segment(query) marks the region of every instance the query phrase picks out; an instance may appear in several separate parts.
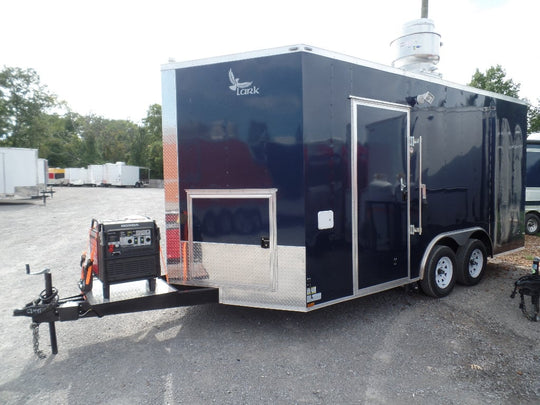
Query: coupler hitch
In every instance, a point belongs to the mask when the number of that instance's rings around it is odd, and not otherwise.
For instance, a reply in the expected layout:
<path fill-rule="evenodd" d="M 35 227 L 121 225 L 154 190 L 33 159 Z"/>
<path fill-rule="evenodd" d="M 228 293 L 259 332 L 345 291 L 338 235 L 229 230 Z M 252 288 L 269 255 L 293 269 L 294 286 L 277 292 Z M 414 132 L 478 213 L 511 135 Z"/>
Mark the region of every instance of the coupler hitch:
<path fill-rule="evenodd" d="M 14 316 L 31 316 L 33 321 L 31 327 L 33 329 L 34 343 L 34 350 L 36 355 L 41 358 L 46 357 L 39 349 L 39 333 L 38 331 L 39 323 L 43 322 L 45 318 L 54 317 L 54 313 L 58 302 L 58 291 L 52 285 L 52 276 L 49 269 L 45 269 L 41 271 L 33 273 L 30 271 L 30 267 L 27 263 L 26 268 L 26 274 L 31 275 L 44 275 L 45 289 L 39 294 L 38 298 L 29 303 L 22 309 L 18 309 L 14 310 Z M 55 320 L 49 320 L 49 330 L 52 352 L 53 354 L 57 354 L 58 350 L 55 324 Z"/>
<path fill-rule="evenodd" d="M 51 347 L 52 353 L 57 355 L 58 351 L 55 322 L 61 320 L 58 308 L 62 303 L 71 302 L 82 302 L 84 299 L 83 294 L 59 300 L 58 291 L 52 284 L 52 275 L 49 268 L 36 272 L 31 272 L 28 263 L 26 266 L 26 274 L 31 275 L 44 275 L 45 289 L 40 293 L 36 299 L 28 303 L 21 309 L 14 309 L 13 316 L 26 316 L 32 318 L 31 328 L 33 331 L 33 346 L 35 354 L 40 358 L 46 358 L 45 354 L 39 349 L 39 324 L 44 322 L 48 323 Z M 78 315 L 73 318 L 71 319 L 77 319 Z"/>

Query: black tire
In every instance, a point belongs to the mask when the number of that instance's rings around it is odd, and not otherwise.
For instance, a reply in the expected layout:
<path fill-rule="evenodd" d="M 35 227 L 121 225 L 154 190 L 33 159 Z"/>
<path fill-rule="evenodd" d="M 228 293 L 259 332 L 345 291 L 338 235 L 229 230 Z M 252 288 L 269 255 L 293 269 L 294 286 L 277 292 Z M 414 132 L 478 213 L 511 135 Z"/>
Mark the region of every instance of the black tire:
<path fill-rule="evenodd" d="M 531 213 L 527 213 L 525 217 L 525 230 L 526 234 L 531 235 L 537 234 L 540 229 L 540 219 L 537 214 Z"/>
<path fill-rule="evenodd" d="M 468 286 L 472 286 L 478 284 L 483 277 L 487 264 L 487 251 L 485 245 L 480 240 L 474 239 L 470 239 L 469 241 L 458 249 L 457 256 L 456 281 L 460 284 Z"/>
<path fill-rule="evenodd" d="M 420 282 L 420 287 L 425 294 L 436 298 L 440 298 L 449 295 L 455 285 L 456 277 L 456 256 L 453 250 L 446 246 L 439 245 L 434 247 L 429 256 L 426 265 L 423 278 Z"/>

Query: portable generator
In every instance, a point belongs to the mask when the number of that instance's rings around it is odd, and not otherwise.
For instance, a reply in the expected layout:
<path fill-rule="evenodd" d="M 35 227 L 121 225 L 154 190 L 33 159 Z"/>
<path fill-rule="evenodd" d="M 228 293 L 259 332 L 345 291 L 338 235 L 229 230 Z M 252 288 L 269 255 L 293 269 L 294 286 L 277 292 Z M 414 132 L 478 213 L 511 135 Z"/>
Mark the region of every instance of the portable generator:
<path fill-rule="evenodd" d="M 89 235 L 89 251 L 81 259 L 82 272 L 79 284 L 81 291 L 88 292 L 92 290 L 93 275 L 101 281 L 103 288 L 103 298 L 109 299 L 111 284 L 147 279 L 150 291 L 155 291 L 156 277 L 161 276 L 160 259 L 160 233 L 155 221 L 150 218 L 141 216 L 133 216 L 118 220 L 108 220 L 100 221 L 92 219 Z"/>

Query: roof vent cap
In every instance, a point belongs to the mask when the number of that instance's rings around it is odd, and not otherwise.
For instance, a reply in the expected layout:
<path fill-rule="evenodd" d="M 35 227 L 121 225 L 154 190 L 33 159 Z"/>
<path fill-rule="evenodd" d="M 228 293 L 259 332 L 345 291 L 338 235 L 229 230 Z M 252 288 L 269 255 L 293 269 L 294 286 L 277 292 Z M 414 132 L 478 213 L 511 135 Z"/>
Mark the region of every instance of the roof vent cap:
<path fill-rule="evenodd" d="M 440 59 L 441 36 L 435 31 L 435 27 L 433 21 L 427 18 L 422 18 L 405 23 L 403 27 L 401 36 L 390 43 L 396 57 L 392 63 L 392 66 L 408 71 L 416 73 L 426 74 L 437 77 L 441 77 L 441 75 L 437 70 L 437 65 Z"/>

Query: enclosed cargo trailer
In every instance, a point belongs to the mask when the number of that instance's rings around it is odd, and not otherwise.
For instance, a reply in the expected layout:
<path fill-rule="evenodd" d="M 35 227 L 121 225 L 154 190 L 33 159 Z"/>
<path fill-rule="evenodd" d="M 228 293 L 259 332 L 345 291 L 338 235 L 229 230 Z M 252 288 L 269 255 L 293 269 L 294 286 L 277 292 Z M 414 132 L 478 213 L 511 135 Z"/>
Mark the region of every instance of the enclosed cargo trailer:
<path fill-rule="evenodd" d="M 468 286 L 479 282 L 485 270 L 488 256 L 523 247 L 526 104 L 515 99 L 305 46 L 296 46 L 168 65 L 162 67 L 164 171 L 167 251 L 165 279 L 141 280 L 161 273 L 147 273 L 132 256 L 120 257 L 149 235 L 147 227 L 124 218 L 98 237 L 107 246 L 81 258 L 81 295 L 61 299 L 53 287 L 50 271 L 45 268 L 45 290 L 36 298 L 13 315 L 33 317 L 34 349 L 39 356 L 37 325 L 48 321 L 53 354 L 57 352 L 55 322 L 209 302 L 304 312 L 400 286 L 419 285 L 426 294 L 439 298 L 450 293 L 456 281 Z M 102 255 L 122 273 L 120 280 L 95 271 L 94 264 L 104 267 L 95 254 Z"/>
<path fill-rule="evenodd" d="M 46 188 L 48 184 L 48 160 L 46 159 L 39 158 L 37 162 L 38 162 L 38 186 L 42 189 Z"/>
<path fill-rule="evenodd" d="M 103 181 L 103 172 L 104 170 L 103 165 L 97 164 L 93 164 L 95 165 L 88 165 L 87 170 L 88 177 L 87 178 L 87 184 L 94 186 L 101 186 Z"/>
<path fill-rule="evenodd" d="M 109 186 L 124 186 L 139 187 L 142 185 L 140 178 L 139 167 L 127 165 L 123 162 L 117 162 L 115 163 L 107 163 L 103 165 L 103 177 L 102 184 Z"/>
<path fill-rule="evenodd" d="M 172 284 L 218 287 L 220 303 L 258 307 L 305 311 L 418 281 L 425 292 L 433 296 L 444 296 L 452 290 L 456 279 L 464 284 L 477 284 L 485 270 L 486 257 L 523 246 L 524 171 L 526 104 L 520 100 L 302 45 L 289 47 L 181 63 L 173 63 L 162 66 L 164 159 L 168 279 Z"/>
<path fill-rule="evenodd" d="M 65 180 L 67 185 L 72 186 L 81 186 L 87 183 L 88 174 L 86 168 L 65 168 Z"/>
<path fill-rule="evenodd" d="M 38 150 L 25 148 L 6 148 L 2 147 L 0 150 L 0 196 L 11 196 L 18 195 L 26 197 L 34 196 L 39 194 L 38 187 Z"/>

